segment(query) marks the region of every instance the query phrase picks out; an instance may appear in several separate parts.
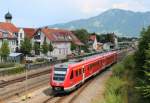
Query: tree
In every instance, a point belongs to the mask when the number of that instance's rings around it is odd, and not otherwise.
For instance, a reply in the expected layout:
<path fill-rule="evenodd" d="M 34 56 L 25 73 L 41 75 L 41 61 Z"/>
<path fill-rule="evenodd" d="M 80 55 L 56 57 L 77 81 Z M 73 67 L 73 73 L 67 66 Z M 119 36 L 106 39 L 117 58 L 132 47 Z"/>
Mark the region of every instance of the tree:
<path fill-rule="evenodd" d="M 77 46 L 73 43 L 71 43 L 71 50 L 76 50 Z"/>
<path fill-rule="evenodd" d="M 8 44 L 7 40 L 6 42 L 5 40 L 2 44 L 1 49 L 1 54 L 0 52 L 1 57 L 4 61 L 5 63 L 7 60 L 8 55 L 9 57 L 10 50 Z"/>
<path fill-rule="evenodd" d="M 23 42 L 21 44 L 21 51 L 25 56 L 30 54 L 30 53 L 32 49 L 32 44 L 29 38 L 25 37 Z"/>
<path fill-rule="evenodd" d="M 49 44 L 49 48 L 48 48 L 50 52 L 51 53 L 54 49 L 52 43 L 51 45 L 51 41 Z"/>
<path fill-rule="evenodd" d="M 145 63 L 143 67 L 145 70 L 144 69 L 145 76 L 144 74 L 145 79 L 141 81 L 141 84 L 138 88 L 143 96 L 150 100 L 150 44 L 149 42 L 149 47 L 145 52 L 146 58 Z"/>
<path fill-rule="evenodd" d="M 47 55 L 48 51 L 49 48 L 47 43 L 46 40 L 47 39 L 44 39 L 42 47 L 42 53 L 45 55 Z"/>
<path fill-rule="evenodd" d="M 148 44 L 149 48 L 145 51 L 146 58 L 145 63 L 143 67 L 145 68 L 145 72 L 144 70 L 145 74 L 145 79 L 143 87 L 144 85 L 143 93 L 144 91 L 144 96 L 149 98 L 150 101 L 150 44 L 149 42 L 149 46 Z"/>
<path fill-rule="evenodd" d="M 135 52 L 135 56 L 133 57 L 135 57 L 136 67 L 137 71 L 136 69 L 136 76 L 141 78 L 142 79 L 143 78 L 144 80 L 144 78 L 145 73 L 140 71 L 144 71 L 142 70 L 146 69 L 142 66 L 145 64 L 146 57 L 145 52 L 148 48 L 148 43 L 150 43 L 150 25 L 146 30 L 144 27 L 141 33 L 141 36 L 139 40 L 138 50 Z"/>
<path fill-rule="evenodd" d="M 33 48 L 36 55 L 38 55 L 40 52 L 40 44 L 34 43 L 34 44 Z"/>
<path fill-rule="evenodd" d="M 83 29 L 79 29 L 72 32 L 76 35 L 74 36 L 78 36 L 77 37 L 83 44 L 84 42 L 84 46 L 81 46 L 79 49 L 80 52 L 80 48 L 81 49 L 87 52 L 89 51 L 88 48 L 89 32 L 88 34 L 87 30 Z"/>
<path fill-rule="evenodd" d="M 88 42 L 89 34 L 87 31 L 88 30 L 83 29 L 79 29 L 72 32 L 76 35 L 74 36 L 78 36 L 76 37 L 82 42 L 86 44 Z"/>
<path fill-rule="evenodd" d="M 141 99 L 139 99 L 145 102 L 143 103 L 149 103 L 150 97 L 150 25 L 146 30 L 144 27 L 141 33 L 141 36 L 139 40 L 138 50 L 136 52 L 134 56 L 134 59 L 136 63 L 135 66 L 136 70 L 135 68 L 135 74 L 136 86 L 139 91 L 140 95 L 141 95 Z"/>

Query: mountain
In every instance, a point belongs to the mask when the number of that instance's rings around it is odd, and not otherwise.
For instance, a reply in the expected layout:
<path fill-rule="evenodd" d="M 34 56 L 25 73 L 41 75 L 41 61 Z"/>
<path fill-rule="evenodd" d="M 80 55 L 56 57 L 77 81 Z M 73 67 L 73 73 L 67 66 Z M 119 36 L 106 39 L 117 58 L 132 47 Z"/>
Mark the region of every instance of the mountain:
<path fill-rule="evenodd" d="M 150 12 L 135 12 L 126 10 L 118 9 L 111 9 L 104 12 L 97 16 L 86 19 L 77 20 L 66 23 L 50 25 L 48 27 L 52 28 L 56 28 L 73 29 L 77 29 L 84 28 L 88 30 L 90 32 L 105 33 L 110 32 L 114 32 L 118 35 L 121 36 L 138 37 L 140 33 L 140 32 L 145 25 L 145 27 L 149 25 L 150 25 Z"/>

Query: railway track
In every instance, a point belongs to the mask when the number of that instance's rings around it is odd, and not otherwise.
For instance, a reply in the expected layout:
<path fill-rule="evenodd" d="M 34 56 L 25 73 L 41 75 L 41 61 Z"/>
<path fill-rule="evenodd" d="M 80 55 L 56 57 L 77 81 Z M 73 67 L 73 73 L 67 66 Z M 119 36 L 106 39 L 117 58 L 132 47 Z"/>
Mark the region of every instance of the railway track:
<path fill-rule="evenodd" d="M 90 83 L 98 77 L 94 77 L 96 78 L 92 78 L 83 84 L 81 87 L 77 88 L 77 90 L 72 92 L 68 94 L 64 94 L 63 96 L 61 95 L 62 96 L 57 95 L 59 96 L 55 95 L 54 95 L 50 97 L 41 103 L 66 103 L 64 102 L 67 98 L 68 99 L 67 102 L 68 103 L 73 103 L 75 99 L 77 99 L 80 95 L 85 89 L 89 84 L 92 84 Z"/>
<path fill-rule="evenodd" d="M 25 87 L 24 82 L 23 85 L 19 86 L 16 88 L 12 88 L 12 89 L 1 92 L 0 93 L 0 99 L 3 100 L 7 99 L 7 98 L 15 96 L 24 95 L 26 92 L 26 90 L 27 89 L 27 91 L 34 90 L 35 89 L 36 91 L 36 89 L 41 87 L 49 83 L 49 78 L 43 78 L 39 77 L 41 78 L 37 77 L 39 78 L 35 81 L 30 82 L 32 81 L 28 81 L 28 88 L 24 89 L 26 88 Z"/>
<path fill-rule="evenodd" d="M 1 83 L 0 84 L 0 88 L 2 88 L 9 85 L 19 82 L 23 82 L 22 81 L 26 80 L 26 77 L 24 75 L 23 77 L 17 78 L 12 80 L 4 81 Z M 36 73 L 28 75 L 28 78 L 27 79 L 29 79 L 37 77 L 42 75 L 49 74 L 50 73 L 50 69 L 46 70 Z"/>

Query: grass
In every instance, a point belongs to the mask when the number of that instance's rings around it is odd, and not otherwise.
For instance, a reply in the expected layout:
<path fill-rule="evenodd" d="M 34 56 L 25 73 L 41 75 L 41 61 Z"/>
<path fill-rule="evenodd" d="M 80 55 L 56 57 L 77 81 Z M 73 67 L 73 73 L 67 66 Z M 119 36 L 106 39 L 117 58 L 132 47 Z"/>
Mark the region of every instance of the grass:
<path fill-rule="evenodd" d="M 122 99 L 125 97 L 126 87 L 125 88 L 126 82 L 125 81 L 116 76 L 112 76 L 114 77 L 109 78 L 106 84 L 105 94 L 105 98 L 104 103 L 126 103 L 123 101 L 127 101 Z"/>

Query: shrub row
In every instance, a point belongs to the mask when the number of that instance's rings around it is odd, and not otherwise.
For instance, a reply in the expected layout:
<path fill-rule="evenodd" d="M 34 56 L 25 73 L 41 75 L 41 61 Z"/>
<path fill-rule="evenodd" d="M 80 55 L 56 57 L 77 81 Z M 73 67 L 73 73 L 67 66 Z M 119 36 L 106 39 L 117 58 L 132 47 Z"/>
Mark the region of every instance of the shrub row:
<path fill-rule="evenodd" d="M 13 63 L 0 63 L 0 68 L 5 68 L 14 67 L 16 65 Z"/>
<path fill-rule="evenodd" d="M 16 66 L 18 67 L 14 67 L 10 69 L 5 70 L 0 72 L 0 75 L 9 75 L 14 74 L 21 73 L 25 71 L 25 67 L 23 66 Z"/>

